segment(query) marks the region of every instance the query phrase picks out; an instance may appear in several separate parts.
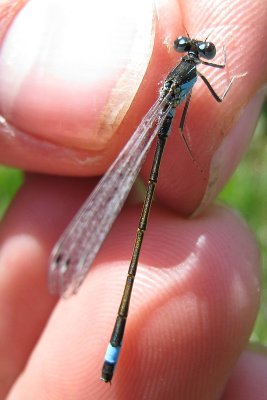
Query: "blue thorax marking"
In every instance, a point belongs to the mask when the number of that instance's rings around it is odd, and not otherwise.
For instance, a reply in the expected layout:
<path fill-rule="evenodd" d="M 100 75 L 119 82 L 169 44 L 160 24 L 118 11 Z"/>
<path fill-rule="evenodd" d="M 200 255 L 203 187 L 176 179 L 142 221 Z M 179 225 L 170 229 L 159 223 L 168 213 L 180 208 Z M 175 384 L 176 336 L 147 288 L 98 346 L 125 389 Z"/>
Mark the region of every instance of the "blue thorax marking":
<path fill-rule="evenodd" d="M 180 89 L 181 87 L 180 97 L 180 101 L 182 102 L 191 90 L 196 82 L 197 80 L 197 76 L 194 77 L 194 78 L 189 81 L 182 84 L 181 83 Z"/>

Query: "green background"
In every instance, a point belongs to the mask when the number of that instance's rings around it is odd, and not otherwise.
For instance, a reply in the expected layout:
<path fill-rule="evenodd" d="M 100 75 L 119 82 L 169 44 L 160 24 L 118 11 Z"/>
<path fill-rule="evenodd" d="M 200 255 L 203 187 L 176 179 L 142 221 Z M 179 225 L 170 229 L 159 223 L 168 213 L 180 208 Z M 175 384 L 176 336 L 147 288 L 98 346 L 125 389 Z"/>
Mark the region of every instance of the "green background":
<path fill-rule="evenodd" d="M 262 257 L 263 275 L 263 286 L 261 308 L 251 338 L 252 341 L 260 342 L 265 345 L 267 344 L 267 239 L 267 213 L 266 209 L 267 187 L 267 102 L 263 108 L 250 148 L 247 154 L 240 164 L 235 173 L 224 189 L 222 193 L 218 196 L 220 200 L 229 204 L 240 212 L 256 235 L 259 245 Z M 2 217 L 12 199 L 23 182 L 23 172 L 2 166 L 0 166 L 0 219 Z"/>

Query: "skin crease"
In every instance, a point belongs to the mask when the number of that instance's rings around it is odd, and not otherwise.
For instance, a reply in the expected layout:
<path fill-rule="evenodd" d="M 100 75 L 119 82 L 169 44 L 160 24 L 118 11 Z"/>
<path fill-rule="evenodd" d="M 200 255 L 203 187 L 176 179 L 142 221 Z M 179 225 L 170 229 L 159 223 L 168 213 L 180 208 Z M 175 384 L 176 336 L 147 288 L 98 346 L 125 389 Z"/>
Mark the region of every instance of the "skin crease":
<path fill-rule="evenodd" d="M 62 231 L 95 184 L 95 179 L 60 177 L 28 173 L 25 182 L 1 225 L 0 234 L 0 355 L 0 398 L 15 399 L 140 399 L 236 399 L 263 399 L 266 392 L 266 356 L 245 349 L 258 310 L 260 279 L 258 249 L 246 225 L 236 214 L 222 206 L 211 206 L 195 219 L 187 219 L 178 215 L 191 213 L 198 205 L 207 185 L 207 171 L 202 177 L 174 133 L 169 139 L 157 189 L 157 204 L 154 204 L 141 256 L 122 353 L 111 387 L 99 382 L 100 370 L 120 299 L 133 243 L 140 207 L 136 201 L 129 202 L 119 217 L 78 294 L 67 301 L 50 296 L 47 290 L 47 265 L 50 251 Z M 195 90 L 187 121 L 190 140 L 195 156 L 206 170 L 222 136 L 226 135 L 247 102 L 254 112 L 242 114 L 243 121 L 234 144 L 238 149 L 246 147 L 244 125 L 252 132 L 250 120 L 260 107 L 262 96 L 255 96 L 266 80 L 266 53 L 259 52 L 266 39 L 266 4 L 262 1 L 255 2 L 247 10 L 242 2 L 231 2 L 225 15 L 221 10 L 219 2 L 180 2 L 170 1 L 159 5 L 153 52 L 145 77 L 127 115 L 112 137 L 95 152 L 94 136 L 89 149 L 85 140 L 79 149 L 67 130 L 60 133 L 55 152 L 42 158 L 47 139 L 44 133 L 30 133 L 39 139 L 34 152 L 21 145 L 20 138 L 11 139 L 1 134 L 1 162 L 22 166 L 28 170 L 65 175 L 94 175 L 104 172 L 107 166 L 133 131 L 132 119 L 137 123 L 155 98 L 159 81 L 177 61 L 177 55 L 167 51 L 162 42 L 165 37 L 175 38 L 178 32 L 184 32 L 182 23 L 190 33 L 202 32 L 203 26 L 211 33 L 212 41 L 221 43 L 220 37 L 228 30 L 234 33 L 226 48 L 230 63 L 227 78 L 240 71 L 248 72 L 242 84 L 237 83 L 225 103 L 217 105 L 202 84 Z M 241 50 L 235 58 L 235 52 L 243 38 L 250 51 Z M 219 84 L 215 77 L 220 71 L 209 70 L 207 77 Z M 151 160 L 150 153 L 143 173 L 146 178 Z M 89 163 L 76 162 L 86 154 Z M 68 160 L 66 148 L 76 155 Z M 154 81 L 154 87 L 149 91 L 149 81 Z"/>

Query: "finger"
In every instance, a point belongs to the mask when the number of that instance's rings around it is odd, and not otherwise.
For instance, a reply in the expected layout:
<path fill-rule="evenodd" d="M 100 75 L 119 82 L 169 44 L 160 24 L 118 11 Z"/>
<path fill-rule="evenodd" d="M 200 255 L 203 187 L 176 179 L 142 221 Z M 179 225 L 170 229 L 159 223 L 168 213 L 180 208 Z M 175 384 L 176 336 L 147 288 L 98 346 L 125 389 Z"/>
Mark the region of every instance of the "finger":
<path fill-rule="evenodd" d="M 247 399 L 260 400 L 265 398 L 267 389 L 266 381 L 267 375 L 267 363 L 266 350 L 262 349 L 261 352 L 246 351 L 241 356 L 236 366 L 228 383 L 224 394 L 221 400 L 240 400 Z"/>
<path fill-rule="evenodd" d="M 4 141 L 5 149 L 9 151 L 9 156 L 2 155 L 3 160 L 10 163 L 12 160 L 27 168 L 49 172 L 80 174 L 94 174 L 102 172 L 127 138 L 117 134 L 114 143 L 110 147 L 110 139 L 125 115 L 142 80 L 151 55 L 155 30 L 153 24 L 154 13 L 152 1 L 145 4 L 118 1 L 110 3 L 105 1 L 92 4 L 79 0 L 74 6 L 72 1 L 43 1 L 30 2 L 22 9 L 10 28 L 1 49 L 1 109 L 5 119 L 17 128 L 14 142 Z M 136 67 L 132 68 L 134 59 Z"/>
<path fill-rule="evenodd" d="M 76 46 L 76 61 L 72 61 L 72 80 L 66 68 L 58 83 L 49 81 L 58 57 L 64 64 L 69 65 L 69 48 L 61 46 L 59 51 L 58 42 L 52 41 L 51 53 L 47 52 L 47 46 L 43 45 L 47 55 L 45 68 L 48 77 L 48 81 L 36 73 L 30 80 L 30 85 L 24 85 L 25 90 L 20 93 L 20 100 L 13 106 L 14 89 L 7 86 L 4 77 L 10 74 L 10 70 L 3 67 L 3 91 L 6 95 L 4 104 L 6 112 L 19 128 L 25 128 L 42 142 L 15 135 L 15 141 L 22 140 L 19 147 L 9 140 L 4 142 L 6 151 L 3 158 L 6 162 L 24 160 L 23 165 L 33 169 L 66 173 L 93 174 L 102 172 L 113 158 L 158 94 L 158 83 L 177 61 L 177 55 L 162 43 L 166 37 L 176 38 L 179 24 L 186 24 L 188 30 L 202 34 L 207 25 L 214 28 L 213 42 L 222 35 L 223 25 L 229 28 L 223 35 L 227 47 L 228 61 L 225 75 L 219 73 L 222 89 L 235 73 L 247 72 L 247 76 L 235 83 L 235 89 L 231 91 L 231 108 L 228 101 L 223 105 L 216 105 L 204 85 L 193 97 L 187 124 L 187 137 L 194 156 L 205 173 L 204 177 L 192 162 L 181 141 L 173 136 L 170 140 L 174 145 L 169 147 L 167 161 L 161 170 L 164 177 L 158 189 L 162 200 L 186 213 L 192 212 L 199 204 L 206 188 L 212 156 L 246 104 L 266 79 L 266 59 L 263 54 L 259 63 L 253 52 L 257 52 L 257 42 L 247 27 L 247 18 L 258 18 L 242 2 L 242 14 L 237 2 L 234 8 L 221 13 L 218 1 L 209 8 L 209 12 L 199 13 L 199 5 L 181 10 L 176 2 L 170 2 L 156 9 L 161 17 L 153 30 L 153 8 L 140 9 L 134 6 L 135 14 L 131 11 L 130 16 L 138 15 L 134 23 L 126 25 L 127 43 L 125 33 L 125 24 L 116 22 L 116 40 L 109 40 L 109 50 L 112 56 L 106 58 L 119 66 L 115 69 L 107 64 L 103 67 L 103 59 L 94 54 L 95 40 L 86 43 L 86 50 L 81 46 Z M 261 95 L 245 113 L 251 113 L 249 123 L 242 121 L 233 134 L 233 140 L 216 153 L 217 158 L 224 152 L 225 163 L 220 159 L 220 165 L 226 165 L 227 175 L 223 169 L 216 177 L 217 186 L 221 186 L 236 164 L 247 145 L 262 101 Z M 67 15 L 73 23 L 73 8 L 69 9 L 64 2 L 65 25 L 60 30 L 61 34 L 76 34 L 80 40 L 78 27 L 68 22 Z M 257 35 L 266 35 L 264 20 L 266 13 L 264 2 L 258 0 L 254 5 L 260 12 L 262 23 L 257 20 Z M 138 60 L 134 56 L 135 68 L 130 68 L 133 49 L 140 23 L 146 30 L 142 33 Z M 82 1 L 76 20 L 77 25 L 90 27 L 84 15 L 92 15 Z M 39 14 L 44 15 L 38 8 L 42 2 L 34 2 L 25 7 L 28 11 L 27 17 L 35 21 Z M 55 3 L 46 2 L 42 6 L 51 8 L 46 13 L 48 22 L 44 29 L 51 29 L 49 12 L 54 12 Z M 125 18 L 123 10 L 129 15 L 129 10 L 116 3 L 121 13 L 114 8 L 111 15 Z M 94 64 L 99 61 L 97 77 L 92 76 L 92 53 Z M 97 26 L 106 39 L 110 25 Z M 16 31 L 8 36 L 17 44 L 21 33 Z M 238 30 L 243 35 L 231 37 L 232 30 Z M 244 42 L 252 52 L 242 52 L 242 46 Z M 168 194 L 164 188 L 171 183 L 173 190 Z M 86 61 L 89 68 L 80 68 L 81 63 Z M 130 84 L 130 88 L 121 84 L 123 70 L 123 81 Z M 9 43 L 6 38 L 5 43 L 5 59 Z M 178 132 L 178 120 L 172 131 Z M 119 62 L 112 57 L 119 52 Z M 191 184 L 181 179 L 186 175 Z M 73 63 L 78 67 L 76 73 L 73 69 Z M 49 139 L 49 146 L 41 139 Z M 83 75 L 84 69 L 88 71 L 88 75 Z M 11 28 L 16 29 L 16 20 Z M 40 70 L 37 60 L 36 71 Z M 19 76 L 19 83 L 25 76 Z M 212 194 L 219 190 L 216 186 Z M 212 80 L 214 71 L 210 71 Z M 46 124 L 40 124 L 45 118 Z M 11 51 L 12 59 L 16 56 Z M 88 97 L 87 93 L 95 94 Z M 82 86 L 76 83 L 82 81 Z"/>
<path fill-rule="evenodd" d="M 178 139 L 179 111 L 166 147 L 165 156 L 162 163 L 157 192 L 159 199 L 174 209 L 189 215 L 201 205 L 202 209 L 213 200 L 234 170 L 246 150 L 255 127 L 264 97 L 264 93 L 259 91 L 266 81 L 267 57 L 263 58 L 258 66 L 257 60 L 260 50 L 254 47 L 255 35 L 267 35 L 264 25 L 267 17 L 267 12 L 264 1 L 255 2 L 255 21 L 251 26 L 255 26 L 259 23 L 258 32 L 251 32 L 247 22 L 254 19 L 250 8 L 246 8 L 243 2 L 235 2 L 230 9 L 226 7 L 224 2 L 216 1 L 207 7 L 206 2 L 191 2 L 184 2 L 182 12 L 184 25 L 191 36 L 199 38 L 209 35 L 208 39 L 215 43 L 217 48 L 216 61 L 220 62 L 222 58 L 222 47 L 226 45 L 227 61 L 226 69 L 222 71 L 213 68 L 198 66 L 218 93 L 222 93 L 233 75 L 247 72 L 246 76 L 235 81 L 223 103 L 217 104 L 202 81 L 197 83 L 194 88 L 187 115 L 184 133 L 197 164 L 193 163 L 182 141 Z M 262 21 L 256 23 L 258 12 L 260 12 Z M 150 163 L 146 163 L 146 177 L 147 177 Z M 243 52 L 245 42 L 247 53 Z"/>
<path fill-rule="evenodd" d="M 49 177 L 40 179 L 40 176 L 27 176 L 25 182 L 1 224 L 0 239 L 0 295 L 1 315 L 0 334 L 1 374 L 0 397 L 3 398 L 13 382 L 21 372 L 45 325 L 56 299 L 48 294 L 47 281 L 48 257 L 52 247 L 59 235 L 82 201 L 91 185 L 82 179 L 76 179 L 71 192 L 69 186 L 71 179 L 60 179 Z"/>
<path fill-rule="evenodd" d="M 175 214 L 158 209 L 154 209 L 141 257 L 123 349 L 113 382 L 112 388 L 99 382 L 101 365 L 120 299 L 132 243 L 138 210 L 134 207 L 122 214 L 114 227 L 86 281 L 76 296 L 66 301 L 59 302 L 23 373 L 12 390 L 9 399 L 22 398 L 27 394 L 28 398 L 36 398 L 37 393 L 42 394 L 42 398 L 48 398 L 51 389 L 55 398 L 72 398 L 81 399 L 89 396 L 99 398 L 141 398 L 145 392 L 148 398 L 175 398 L 179 395 L 182 399 L 203 398 L 215 398 L 222 392 L 231 370 L 249 337 L 257 311 L 259 299 L 259 287 L 258 254 L 255 244 L 243 222 L 227 210 L 216 208 L 195 220 L 181 220 Z"/>

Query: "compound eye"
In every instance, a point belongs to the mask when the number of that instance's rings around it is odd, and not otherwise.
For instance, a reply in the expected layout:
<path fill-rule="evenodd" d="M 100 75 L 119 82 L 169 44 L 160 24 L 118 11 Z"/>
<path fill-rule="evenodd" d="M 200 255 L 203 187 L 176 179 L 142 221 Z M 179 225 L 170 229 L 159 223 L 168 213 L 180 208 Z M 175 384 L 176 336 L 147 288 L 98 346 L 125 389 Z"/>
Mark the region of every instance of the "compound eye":
<path fill-rule="evenodd" d="M 207 59 L 212 59 L 215 57 L 216 53 L 216 49 L 215 45 L 211 42 L 199 42 L 198 44 L 198 48 L 200 56 Z"/>
<path fill-rule="evenodd" d="M 178 52 L 186 52 L 190 50 L 191 46 L 191 42 L 190 38 L 180 36 L 182 37 L 178 37 L 174 42 L 174 49 Z"/>

